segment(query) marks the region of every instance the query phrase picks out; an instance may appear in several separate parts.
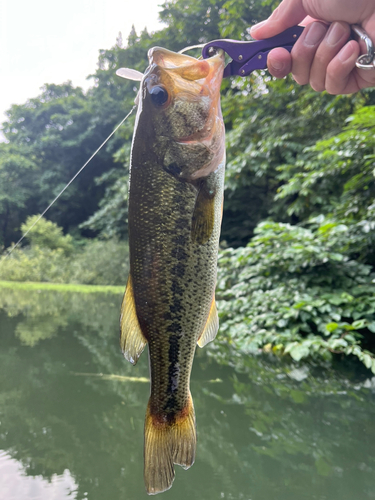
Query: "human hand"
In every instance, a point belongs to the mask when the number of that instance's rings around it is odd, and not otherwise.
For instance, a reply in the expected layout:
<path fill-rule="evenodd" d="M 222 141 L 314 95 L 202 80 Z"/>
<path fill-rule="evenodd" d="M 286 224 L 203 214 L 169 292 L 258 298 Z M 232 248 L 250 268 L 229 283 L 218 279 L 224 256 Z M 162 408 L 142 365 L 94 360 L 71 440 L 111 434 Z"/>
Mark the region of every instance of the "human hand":
<path fill-rule="evenodd" d="M 356 68 L 355 63 L 359 55 L 367 51 L 364 43 L 349 39 L 351 30 L 349 25 L 358 24 L 365 29 L 371 39 L 375 42 L 375 0 L 283 0 L 267 20 L 252 27 L 250 32 L 254 39 L 262 39 L 274 36 L 288 28 L 298 24 L 306 25 L 305 29 L 290 53 L 286 49 L 276 48 L 269 52 L 267 61 L 270 74 L 281 79 L 291 72 L 297 83 L 304 85 L 309 83 L 313 89 L 319 92 L 326 90 L 331 94 L 346 94 L 356 92 L 363 88 L 375 86 L 375 69 L 365 70 Z"/>

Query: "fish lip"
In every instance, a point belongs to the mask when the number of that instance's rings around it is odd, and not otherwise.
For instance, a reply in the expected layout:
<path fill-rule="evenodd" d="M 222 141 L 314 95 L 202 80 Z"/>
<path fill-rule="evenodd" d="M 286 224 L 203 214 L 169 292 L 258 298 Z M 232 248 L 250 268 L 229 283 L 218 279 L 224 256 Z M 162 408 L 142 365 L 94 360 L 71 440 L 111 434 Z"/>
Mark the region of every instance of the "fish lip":
<path fill-rule="evenodd" d="M 168 67 L 172 68 L 177 68 L 181 66 L 181 62 L 185 62 L 184 61 L 193 63 L 197 61 L 197 59 L 191 56 L 184 54 L 180 54 L 172 51 L 163 47 L 155 46 L 150 49 L 147 54 L 150 64 L 156 64 L 161 66 L 160 62 L 164 63 L 168 61 L 167 57 L 169 56 L 170 61 L 176 60 L 180 64 L 172 64 Z M 165 65 L 161 67 L 167 67 Z M 154 60 L 157 59 L 157 62 Z"/>
<path fill-rule="evenodd" d="M 205 59 L 198 59 L 188 55 L 177 53 L 161 47 L 153 47 L 148 51 L 149 67 L 145 74 L 151 74 L 156 71 L 164 72 L 178 75 L 187 80 L 195 81 L 208 78 L 211 79 L 217 74 L 216 66 L 222 64 L 224 72 L 225 58 L 225 54 L 223 50 L 219 49 L 212 57 Z"/>

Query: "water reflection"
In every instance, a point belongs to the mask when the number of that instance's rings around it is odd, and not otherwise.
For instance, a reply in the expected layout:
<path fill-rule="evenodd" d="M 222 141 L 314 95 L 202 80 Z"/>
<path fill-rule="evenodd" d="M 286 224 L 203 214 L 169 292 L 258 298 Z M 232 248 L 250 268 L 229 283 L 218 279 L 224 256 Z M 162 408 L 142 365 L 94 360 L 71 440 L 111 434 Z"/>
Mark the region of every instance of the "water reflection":
<path fill-rule="evenodd" d="M 40 499 L 57 500 L 68 498 L 72 500 L 76 498 L 75 490 L 77 489 L 74 479 L 66 469 L 62 475 L 53 475 L 50 480 L 45 479 L 41 476 L 28 476 L 24 474 L 21 464 L 4 453 L 0 453 L 0 498 L 10 500 Z"/>
<path fill-rule="evenodd" d="M 145 498 L 143 483 L 143 431 L 144 415 L 149 393 L 147 356 L 143 355 L 135 368 L 121 358 L 118 345 L 118 312 L 122 296 L 9 290 L 0 291 L 0 446 L 23 470 L 24 477 L 51 484 L 60 483 L 59 499 Z M 218 498 L 264 500 L 338 499 L 346 500 L 375 498 L 375 477 L 374 382 L 353 372 L 353 366 L 346 366 L 345 371 L 322 371 L 321 367 L 287 366 L 272 358 L 238 358 L 227 346 L 216 343 L 207 356 L 208 349 L 198 350 L 193 369 L 192 390 L 197 415 L 198 445 L 196 464 L 187 472 L 177 468 L 175 486 L 162 497 L 187 499 L 199 497 L 209 500 Z M 51 491 L 40 489 L 37 499 L 53 498 Z M 0 474 L 11 482 L 19 471 Z M 25 490 L 22 499 L 35 498 Z"/>

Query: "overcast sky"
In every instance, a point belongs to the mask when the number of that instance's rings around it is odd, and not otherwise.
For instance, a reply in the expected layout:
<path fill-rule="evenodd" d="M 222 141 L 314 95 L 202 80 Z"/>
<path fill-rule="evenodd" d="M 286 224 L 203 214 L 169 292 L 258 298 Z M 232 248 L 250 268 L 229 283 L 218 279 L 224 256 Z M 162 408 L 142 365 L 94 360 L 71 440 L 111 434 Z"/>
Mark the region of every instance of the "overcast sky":
<path fill-rule="evenodd" d="M 0 0 L 0 123 L 6 119 L 4 113 L 13 103 L 22 104 L 29 98 L 37 96 L 43 83 L 61 83 L 70 79 L 74 84 L 86 88 L 90 85 L 84 79 L 96 69 L 99 49 L 107 49 L 113 46 L 120 30 L 125 42 L 133 23 L 138 33 L 146 26 L 150 32 L 164 27 L 158 21 L 159 6 L 165 0 L 65 0 L 61 1 L 51 0 Z"/>

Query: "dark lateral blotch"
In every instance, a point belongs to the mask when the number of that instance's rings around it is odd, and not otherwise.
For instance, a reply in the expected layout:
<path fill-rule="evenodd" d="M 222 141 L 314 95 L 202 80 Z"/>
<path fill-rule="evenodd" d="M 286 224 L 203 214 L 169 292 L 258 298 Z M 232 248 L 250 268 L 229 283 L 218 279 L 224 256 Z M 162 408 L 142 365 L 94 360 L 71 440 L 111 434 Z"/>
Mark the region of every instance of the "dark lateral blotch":
<path fill-rule="evenodd" d="M 178 177 L 181 175 L 182 171 L 180 167 L 177 163 L 172 163 L 164 167 L 164 170 L 168 173 L 174 176 Z"/>

